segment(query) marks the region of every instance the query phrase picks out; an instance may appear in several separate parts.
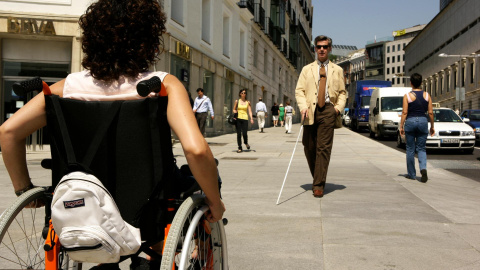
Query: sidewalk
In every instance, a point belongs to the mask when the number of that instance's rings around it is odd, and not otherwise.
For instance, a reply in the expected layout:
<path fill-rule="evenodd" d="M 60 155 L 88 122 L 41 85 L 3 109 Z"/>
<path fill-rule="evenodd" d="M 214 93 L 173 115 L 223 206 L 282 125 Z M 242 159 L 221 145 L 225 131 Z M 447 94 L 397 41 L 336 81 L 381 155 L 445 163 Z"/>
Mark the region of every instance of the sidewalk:
<path fill-rule="evenodd" d="M 336 130 L 325 195 L 321 200 L 312 196 L 311 187 L 312 181 L 304 155 L 300 138 L 279 205 L 276 202 L 301 125 L 295 124 L 292 134 L 285 134 L 285 128 L 266 128 L 264 134 L 254 130 L 248 133 L 251 150 L 237 153 L 236 134 L 229 134 L 207 139 L 214 155 L 220 161 L 219 168 L 223 182 L 222 193 L 227 210 L 225 217 L 230 221 L 226 227 L 227 232 L 230 269 L 403 269 L 480 269 L 480 183 L 432 166 L 427 167 L 430 180 L 425 184 L 404 178 L 406 172 L 405 155 L 344 128 Z M 45 151 L 27 154 L 34 184 L 46 184 L 49 180 L 48 171 L 41 169 L 38 162 L 49 153 Z M 3 162 L 0 166 L 0 197 L 0 212 L 15 198 Z M 186 162 L 180 145 L 176 143 L 174 150 L 179 166 Z"/>

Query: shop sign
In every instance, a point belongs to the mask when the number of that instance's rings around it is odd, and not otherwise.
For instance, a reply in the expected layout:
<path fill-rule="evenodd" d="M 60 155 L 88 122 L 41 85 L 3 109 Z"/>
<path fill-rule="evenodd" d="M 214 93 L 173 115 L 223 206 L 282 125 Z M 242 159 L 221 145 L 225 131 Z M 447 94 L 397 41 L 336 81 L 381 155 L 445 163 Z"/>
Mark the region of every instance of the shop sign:
<path fill-rule="evenodd" d="M 175 54 L 188 60 L 190 60 L 190 47 L 187 45 L 181 42 L 177 41 L 175 41 Z"/>
<path fill-rule="evenodd" d="M 8 17 L 7 22 L 7 28 L 8 33 L 22 34 L 33 35 L 56 35 L 54 25 L 52 20 L 40 20 L 29 18 L 22 18 Z"/>

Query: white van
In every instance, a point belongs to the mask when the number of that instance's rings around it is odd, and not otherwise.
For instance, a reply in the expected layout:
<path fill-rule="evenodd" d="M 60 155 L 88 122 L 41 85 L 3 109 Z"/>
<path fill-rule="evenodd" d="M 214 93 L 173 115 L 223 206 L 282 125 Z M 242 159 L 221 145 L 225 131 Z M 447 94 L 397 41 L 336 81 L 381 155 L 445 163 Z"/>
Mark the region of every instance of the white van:
<path fill-rule="evenodd" d="M 403 104 L 403 99 L 404 95 L 412 90 L 412 88 L 402 87 L 385 87 L 383 88 L 379 88 L 374 90 L 371 96 L 369 111 L 369 121 L 370 137 L 374 138 L 376 134 L 378 137 L 387 136 L 396 136 L 401 117 Z"/>

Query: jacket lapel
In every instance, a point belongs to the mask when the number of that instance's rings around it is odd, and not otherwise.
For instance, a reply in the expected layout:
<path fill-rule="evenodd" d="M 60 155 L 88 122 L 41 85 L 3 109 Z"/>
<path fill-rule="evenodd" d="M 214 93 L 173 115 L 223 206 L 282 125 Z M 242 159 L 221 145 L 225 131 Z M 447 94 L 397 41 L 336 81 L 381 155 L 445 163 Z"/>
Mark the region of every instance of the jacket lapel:
<path fill-rule="evenodd" d="M 311 70 L 313 74 L 314 78 L 314 80 L 317 90 L 318 88 L 319 78 L 319 74 L 318 65 L 317 61 L 314 61 L 311 66 Z"/>

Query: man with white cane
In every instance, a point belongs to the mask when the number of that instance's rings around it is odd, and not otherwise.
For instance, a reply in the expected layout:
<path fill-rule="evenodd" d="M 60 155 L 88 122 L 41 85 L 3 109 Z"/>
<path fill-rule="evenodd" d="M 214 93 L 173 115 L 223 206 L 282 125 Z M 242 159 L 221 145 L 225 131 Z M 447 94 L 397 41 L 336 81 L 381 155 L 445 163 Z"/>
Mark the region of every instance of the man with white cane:
<path fill-rule="evenodd" d="M 335 121 L 337 115 L 344 109 L 346 101 L 346 95 L 343 69 L 337 65 L 329 61 L 328 56 L 332 49 L 332 39 L 326 36 L 317 36 L 315 39 L 315 50 L 318 58 L 312 63 L 303 67 L 295 90 L 297 103 L 304 121 L 304 130 L 302 140 L 305 154 L 313 180 L 313 195 L 319 198 L 323 197 L 327 174 L 333 142 Z"/>

